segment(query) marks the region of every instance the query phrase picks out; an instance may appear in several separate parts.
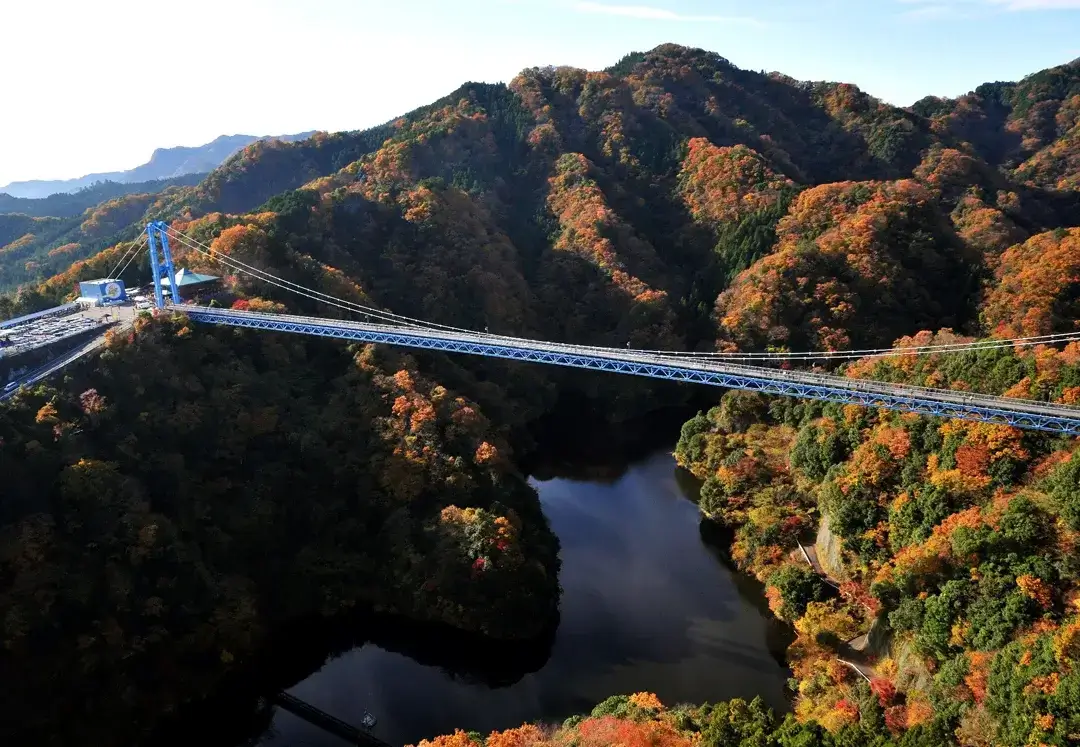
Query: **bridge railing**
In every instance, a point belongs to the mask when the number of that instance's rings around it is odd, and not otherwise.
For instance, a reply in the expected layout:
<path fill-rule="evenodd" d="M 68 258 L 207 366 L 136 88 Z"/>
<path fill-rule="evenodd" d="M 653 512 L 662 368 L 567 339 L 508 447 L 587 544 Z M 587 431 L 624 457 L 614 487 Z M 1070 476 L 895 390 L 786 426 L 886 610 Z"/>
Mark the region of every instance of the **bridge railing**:
<path fill-rule="evenodd" d="M 394 333 L 434 341 L 472 342 L 478 345 L 498 346 L 526 351 L 540 351 L 570 355 L 583 355 L 623 363 L 631 361 L 648 365 L 660 365 L 671 369 L 743 376 L 889 397 L 903 396 L 912 399 L 966 406 L 979 406 L 1004 412 L 1074 418 L 1080 421 L 1080 408 L 1037 401 L 925 387 L 877 382 L 834 375 L 715 361 L 689 360 L 680 357 L 637 353 L 610 348 L 600 348 L 487 334 L 465 334 L 411 327 L 403 327 L 335 319 L 326 319 L 291 315 L 209 308 L 190 305 L 171 305 L 167 309 L 184 313 L 210 314 L 224 318 L 261 319 L 270 324 L 289 322 L 305 325 L 317 325 L 328 330 L 335 329 Z"/>

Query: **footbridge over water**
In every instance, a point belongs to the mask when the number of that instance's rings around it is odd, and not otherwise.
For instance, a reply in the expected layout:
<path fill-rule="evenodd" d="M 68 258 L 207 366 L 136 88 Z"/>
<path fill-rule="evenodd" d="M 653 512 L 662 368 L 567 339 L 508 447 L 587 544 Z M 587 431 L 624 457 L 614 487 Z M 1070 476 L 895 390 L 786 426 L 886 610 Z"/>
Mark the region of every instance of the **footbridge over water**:
<path fill-rule="evenodd" d="M 343 299 L 294 283 L 227 255 L 158 221 L 148 225 L 146 232 L 157 310 L 183 314 L 201 323 L 407 347 L 585 369 L 816 400 L 917 413 L 923 415 L 987 422 L 1069 435 L 1080 435 L 1080 407 L 967 392 L 903 385 L 787 368 L 776 364 L 934 353 L 959 353 L 986 349 L 1057 344 L 1080 339 L 1079 334 L 1051 335 L 1010 340 L 990 340 L 899 349 L 882 349 L 833 353 L 709 353 L 586 346 L 479 332 L 408 317 Z M 365 321 L 265 313 L 183 304 L 178 287 L 167 300 L 161 279 L 176 277 L 169 239 L 195 254 L 223 265 L 229 272 L 246 274 L 278 288 L 361 316 Z"/>
<path fill-rule="evenodd" d="M 184 314 L 196 322 L 213 324 L 484 356 L 640 376 L 825 401 L 914 412 L 920 414 L 1004 424 L 1024 428 L 1080 435 L 1080 408 L 980 394 L 876 382 L 810 372 L 741 364 L 720 359 L 707 361 L 670 355 L 612 348 L 582 346 L 502 336 L 349 321 L 210 308 L 175 303 L 164 307 L 168 311 Z"/>

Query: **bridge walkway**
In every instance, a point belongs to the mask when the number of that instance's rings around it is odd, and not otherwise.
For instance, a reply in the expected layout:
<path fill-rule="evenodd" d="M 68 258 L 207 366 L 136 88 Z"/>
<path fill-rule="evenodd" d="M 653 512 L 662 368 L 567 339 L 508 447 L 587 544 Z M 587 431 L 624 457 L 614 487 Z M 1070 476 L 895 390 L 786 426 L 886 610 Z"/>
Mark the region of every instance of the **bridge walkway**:
<path fill-rule="evenodd" d="M 812 372 L 741 364 L 715 359 L 701 359 L 484 334 L 311 317 L 221 309 L 184 304 L 165 306 L 166 310 L 184 314 L 199 322 L 462 353 L 636 375 L 872 407 L 882 407 L 937 416 L 999 423 L 1016 427 L 1080 435 L 1080 408 L 1043 402 L 863 380 Z"/>

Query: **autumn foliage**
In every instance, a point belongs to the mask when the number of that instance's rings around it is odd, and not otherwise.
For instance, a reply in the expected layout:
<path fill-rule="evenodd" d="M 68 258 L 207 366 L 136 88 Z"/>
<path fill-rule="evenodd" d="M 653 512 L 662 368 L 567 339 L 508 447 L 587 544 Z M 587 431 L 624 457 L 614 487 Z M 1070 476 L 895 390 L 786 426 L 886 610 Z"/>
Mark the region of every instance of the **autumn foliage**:
<path fill-rule="evenodd" d="M 1078 713 L 1067 701 L 1080 682 L 1073 658 L 1055 653 L 1076 648 L 1074 591 L 1080 584 L 1074 567 L 1080 506 L 1073 497 L 1079 484 L 1073 440 L 1041 440 L 1028 432 L 999 424 L 935 420 L 867 408 L 778 404 L 742 422 L 734 416 L 747 394 L 728 394 L 720 407 L 685 424 L 676 456 L 704 481 L 702 511 L 735 527 L 732 555 L 740 565 L 765 574 L 769 610 L 786 620 L 791 614 L 782 588 L 794 588 L 795 568 L 807 566 L 794 542 L 785 553 L 763 539 L 782 537 L 787 519 L 777 509 L 777 487 L 786 482 L 816 496 L 823 523 L 816 539 L 804 534 L 802 542 L 837 586 L 835 598 L 807 603 L 792 624 L 798 636 L 787 655 L 798 685 L 795 714 L 802 723 L 818 722 L 835 736 L 863 722 L 870 694 L 886 730 L 898 739 L 917 739 L 921 729 L 947 728 L 961 744 L 1023 744 L 1034 728 L 1045 744 L 1067 745 Z M 990 355 L 922 353 L 861 360 L 847 367 L 846 375 L 1067 401 L 1080 368 L 1074 343 L 1060 348 L 1004 349 Z M 782 437 L 788 440 L 787 461 L 758 460 L 759 472 L 735 481 L 740 465 L 755 454 L 744 445 Z M 963 338 L 945 330 L 920 333 L 896 341 L 899 348 L 961 342 Z M 861 661 L 872 680 L 865 693 L 843 656 Z M 844 650 L 859 633 L 869 633 L 868 651 Z M 981 743 L 974 735 L 997 735 Z"/>
<path fill-rule="evenodd" d="M 682 165 L 680 176 L 682 194 L 693 218 L 715 225 L 738 220 L 752 213 L 769 209 L 779 201 L 781 191 L 795 186 L 792 181 L 773 172 L 766 159 L 753 150 L 741 145 L 720 149 L 704 138 L 692 138 L 688 144 L 688 154 Z"/>
<path fill-rule="evenodd" d="M 679 350 L 828 350 L 949 343 L 1074 331 L 1077 314 L 1079 68 L 1065 65 L 953 99 L 927 98 L 906 109 L 889 105 L 846 83 L 810 83 L 744 70 L 707 51 L 666 44 L 602 71 L 532 67 L 504 85 L 471 84 L 376 129 L 251 144 L 195 186 L 116 198 L 72 218 L 0 215 L 0 287 L 3 318 L 70 299 L 77 282 L 112 271 L 149 219 L 162 219 L 210 248 L 210 258 L 178 242 L 173 248 L 182 267 L 222 276 L 222 307 L 354 318 L 354 312 L 221 267 L 215 258 L 236 259 L 337 299 L 473 330 L 588 344 Z M 228 668 L 255 650 L 270 625 L 372 602 L 403 614 L 500 637 L 520 636 L 551 612 L 558 587 L 557 544 L 516 465 L 510 442 L 531 447 L 532 426 L 569 400 L 615 425 L 689 399 L 690 388 L 463 356 L 404 356 L 382 347 L 284 341 L 278 335 L 216 334 L 167 319 L 139 320 L 133 333 L 113 336 L 93 378 L 21 396 L 0 414 L 0 461 L 4 478 L 0 611 L 17 687 L 1 715 L 22 714 L 22 692 L 47 692 L 57 711 L 38 711 L 36 724 L 65 723 L 95 745 L 132 720 L 132 697 L 153 718 L 214 689 L 219 671 L 186 670 L 199 660 Z M 993 425 L 947 422 L 865 408 L 726 393 L 718 405 L 685 424 L 676 459 L 701 480 L 701 514 L 732 532 L 731 559 L 763 583 L 769 607 L 796 631 L 788 656 L 798 692 L 786 744 L 862 744 L 889 733 L 908 744 L 1068 744 L 1076 735 L 1079 506 L 1074 441 Z M 902 356 L 856 360 L 842 372 L 855 377 L 1080 405 L 1080 344 Z M 637 692 L 559 730 L 529 726 L 487 736 L 487 746 L 748 744 L 777 724 L 745 703 L 669 710 L 650 694 Z M 874 675 L 870 686 L 845 662 L 851 643 Z M 169 671 L 174 693 L 144 685 L 144 671 Z M 477 737 L 460 731 L 430 745 L 469 747 Z M 136 743 L 135 735 L 116 731 L 115 744 Z M 45 725 L 25 742 L 48 743 Z M 139 262 L 124 277 L 145 283 Z"/>
<path fill-rule="evenodd" d="M 738 276 L 731 287 L 720 295 L 715 306 L 721 347 L 757 350 L 772 347 L 831 350 L 885 343 L 928 322 L 945 323 L 957 309 L 950 307 L 957 294 L 955 284 L 964 272 L 961 257 L 942 228 L 943 219 L 927 191 L 912 180 L 889 183 L 836 183 L 813 188 L 800 193 L 777 228 L 777 249 Z"/>
<path fill-rule="evenodd" d="M 553 246 L 555 250 L 575 252 L 596 266 L 618 287 L 640 304 L 660 304 L 666 300 L 666 293 L 651 288 L 642 280 L 632 274 L 634 266 L 646 271 L 656 265 L 655 250 L 636 236 L 633 232 L 607 205 L 604 195 L 590 175 L 592 165 L 583 154 L 566 154 L 557 162 L 555 175 L 549 180 L 550 189 L 548 203 L 563 230 Z"/>
<path fill-rule="evenodd" d="M 1007 250 L 1002 256 L 996 275 L 997 282 L 986 298 L 983 314 L 986 324 L 995 336 L 1002 338 L 1030 337 L 1074 330 L 1080 307 L 1076 306 L 1076 289 L 1080 281 L 1080 227 L 1039 234 Z"/>
<path fill-rule="evenodd" d="M 589 714 L 571 717 L 560 726 L 541 726 L 530 724 L 504 731 L 495 731 L 485 735 L 458 730 L 451 734 L 423 740 L 414 747 L 565 747 L 570 744 L 585 747 L 692 747 L 703 744 L 778 744 L 777 739 L 795 739 L 799 743 L 832 745 L 832 741 L 822 743 L 820 727 L 800 725 L 790 718 L 782 718 L 764 706 L 759 698 L 749 702 L 739 699 L 714 704 L 666 706 L 652 693 L 642 692 L 627 696 L 612 696 L 596 706 Z M 849 725 L 858 722 L 858 705 L 843 701 L 838 707 Z"/>

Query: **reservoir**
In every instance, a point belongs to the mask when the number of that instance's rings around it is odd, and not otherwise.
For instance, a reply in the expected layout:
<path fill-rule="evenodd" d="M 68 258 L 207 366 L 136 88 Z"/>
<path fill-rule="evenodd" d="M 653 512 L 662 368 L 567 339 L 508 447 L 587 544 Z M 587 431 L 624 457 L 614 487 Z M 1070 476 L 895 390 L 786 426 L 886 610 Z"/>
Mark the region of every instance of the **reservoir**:
<path fill-rule="evenodd" d="M 786 710 L 785 685 L 788 672 L 776 659 L 778 624 L 764 608 L 760 586 L 726 565 L 717 549 L 703 539 L 691 481 L 677 469 L 669 450 L 652 453 L 615 477 L 533 479 L 546 514 L 561 542 L 561 616 L 552 638 L 534 663 L 508 675 L 506 661 L 475 662 L 474 673 L 422 662 L 400 651 L 409 647 L 365 644 L 329 659 L 324 666 L 287 691 L 348 723 L 359 725 L 366 710 L 379 719 L 373 734 L 395 746 L 409 744 L 459 728 L 484 734 L 534 721 L 555 722 L 588 710 L 608 696 L 650 690 L 668 705 L 761 696 L 769 706 Z M 269 731 L 257 742 L 263 746 L 338 747 L 346 743 L 278 708 Z M 469 652 L 460 650 L 455 658 L 468 658 Z"/>

